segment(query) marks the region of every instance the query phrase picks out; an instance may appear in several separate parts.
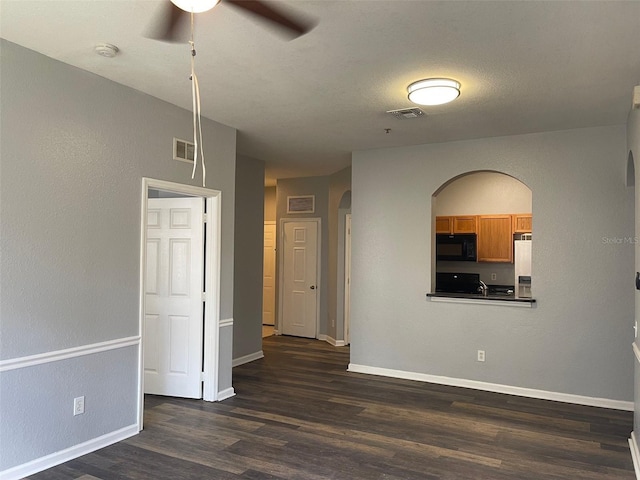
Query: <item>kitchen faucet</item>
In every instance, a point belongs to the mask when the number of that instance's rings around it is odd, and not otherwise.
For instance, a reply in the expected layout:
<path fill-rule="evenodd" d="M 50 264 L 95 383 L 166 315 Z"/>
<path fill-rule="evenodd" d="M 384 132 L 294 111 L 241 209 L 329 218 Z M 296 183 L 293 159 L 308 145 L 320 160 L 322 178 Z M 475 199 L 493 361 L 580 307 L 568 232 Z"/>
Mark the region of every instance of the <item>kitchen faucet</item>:
<path fill-rule="evenodd" d="M 483 295 L 483 296 L 487 296 L 488 292 L 488 288 L 486 284 L 481 280 L 479 280 L 480 286 L 478 287 L 478 291 L 479 289 Z"/>

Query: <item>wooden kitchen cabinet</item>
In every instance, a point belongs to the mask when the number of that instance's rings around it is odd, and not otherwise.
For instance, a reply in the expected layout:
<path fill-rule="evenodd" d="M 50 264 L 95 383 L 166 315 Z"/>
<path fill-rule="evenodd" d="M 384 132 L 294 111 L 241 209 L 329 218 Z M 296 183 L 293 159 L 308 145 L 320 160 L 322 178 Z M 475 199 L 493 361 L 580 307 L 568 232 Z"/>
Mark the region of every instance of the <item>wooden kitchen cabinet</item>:
<path fill-rule="evenodd" d="M 513 261 L 513 252 L 512 215 L 481 215 L 477 217 L 478 234 L 477 239 L 477 258 L 478 262 L 498 262 L 509 263 Z"/>
<path fill-rule="evenodd" d="M 477 229 L 477 216 L 452 216 L 453 229 L 453 233 L 455 234 L 476 233 Z"/>
<path fill-rule="evenodd" d="M 532 233 L 532 214 L 512 214 L 513 220 L 513 233 Z"/>
<path fill-rule="evenodd" d="M 448 216 L 436 216 L 436 234 L 448 234 L 452 233 L 452 217 Z"/>
<path fill-rule="evenodd" d="M 470 216 L 436 216 L 436 234 L 465 234 L 476 233 L 477 229 L 477 217 L 472 215 Z"/>

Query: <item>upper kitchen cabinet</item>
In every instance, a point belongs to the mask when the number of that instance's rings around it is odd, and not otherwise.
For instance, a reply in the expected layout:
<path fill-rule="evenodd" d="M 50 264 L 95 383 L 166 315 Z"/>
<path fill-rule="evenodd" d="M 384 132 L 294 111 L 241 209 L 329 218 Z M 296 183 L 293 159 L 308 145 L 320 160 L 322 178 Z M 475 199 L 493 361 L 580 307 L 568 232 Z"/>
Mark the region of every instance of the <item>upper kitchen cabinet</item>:
<path fill-rule="evenodd" d="M 452 217 L 448 216 L 436 216 L 436 234 L 448 234 L 452 233 L 452 224 L 453 226 Z"/>
<path fill-rule="evenodd" d="M 512 214 L 513 220 L 513 233 L 532 233 L 532 214 Z"/>
<path fill-rule="evenodd" d="M 477 258 L 478 262 L 505 262 L 509 263 L 513 261 L 512 215 L 481 215 L 477 217 L 478 234 L 477 239 Z"/>
<path fill-rule="evenodd" d="M 468 216 L 440 216 L 436 217 L 436 234 L 468 234 L 477 232 L 477 217 L 473 215 Z"/>
<path fill-rule="evenodd" d="M 477 216 L 453 216 L 453 234 L 477 233 Z"/>

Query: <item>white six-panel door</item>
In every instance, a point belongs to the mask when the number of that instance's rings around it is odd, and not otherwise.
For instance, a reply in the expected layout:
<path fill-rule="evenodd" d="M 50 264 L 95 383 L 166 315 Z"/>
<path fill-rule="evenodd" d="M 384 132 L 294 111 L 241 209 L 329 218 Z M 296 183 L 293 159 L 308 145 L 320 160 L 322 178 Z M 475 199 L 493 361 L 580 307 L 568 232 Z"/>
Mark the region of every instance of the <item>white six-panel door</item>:
<path fill-rule="evenodd" d="M 203 236 L 203 198 L 163 198 L 159 199 L 148 199 L 147 222 L 146 284 L 144 326 L 144 393 L 193 398 L 202 398 L 202 383 L 201 379 L 203 342 L 203 257 L 204 253 Z"/>
<path fill-rule="evenodd" d="M 302 221 L 298 222 L 285 222 L 283 232 L 283 259 L 282 334 L 312 338 L 316 338 L 317 312 L 317 297 L 318 293 L 317 276 L 318 244 L 317 238 L 318 226 L 315 221 Z"/>
<path fill-rule="evenodd" d="M 263 312 L 262 323 L 266 325 L 275 325 L 275 275 L 276 253 L 276 227 L 275 222 L 264 222 L 264 246 L 263 269 Z"/>

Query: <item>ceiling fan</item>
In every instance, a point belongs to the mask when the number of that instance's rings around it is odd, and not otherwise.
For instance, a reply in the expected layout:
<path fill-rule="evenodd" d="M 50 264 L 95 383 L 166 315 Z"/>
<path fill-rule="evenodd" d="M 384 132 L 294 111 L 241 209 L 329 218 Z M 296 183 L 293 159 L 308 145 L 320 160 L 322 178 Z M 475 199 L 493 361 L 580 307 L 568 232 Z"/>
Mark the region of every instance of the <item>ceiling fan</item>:
<path fill-rule="evenodd" d="M 206 12 L 222 1 L 227 4 L 257 18 L 278 29 L 292 39 L 296 38 L 307 33 L 314 28 L 316 21 L 298 14 L 292 14 L 261 0 L 171 0 L 166 2 L 156 20 L 146 34 L 148 38 L 174 43 L 183 42 L 188 38 L 189 26 L 191 14 Z"/>
<path fill-rule="evenodd" d="M 201 102 L 198 80 L 195 69 L 194 15 L 213 9 L 221 0 L 164 0 L 163 8 L 150 30 L 144 35 L 150 38 L 167 42 L 178 43 L 189 42 L 191 53 L 191 72 L 193 119 L 194 157 L 192 175 L 192 180 L 195 176 L 198 162 L 200 158 L 202 171 L 202 186 L 206 187 L 206 172 L 202 142 Z M 311 19 L 285 12 L 262 0 L 222 0 L 229 5 L 236 7 L 278 28 L 292 39 L 301 36 L 313 29 L 315 22 Z"/>

